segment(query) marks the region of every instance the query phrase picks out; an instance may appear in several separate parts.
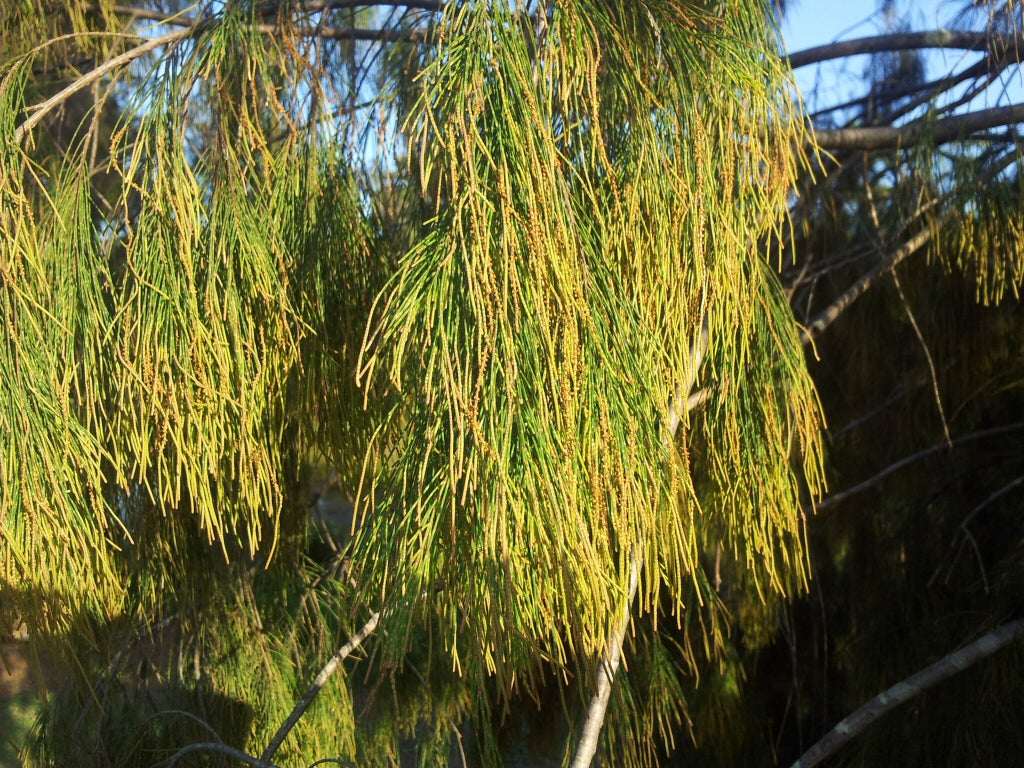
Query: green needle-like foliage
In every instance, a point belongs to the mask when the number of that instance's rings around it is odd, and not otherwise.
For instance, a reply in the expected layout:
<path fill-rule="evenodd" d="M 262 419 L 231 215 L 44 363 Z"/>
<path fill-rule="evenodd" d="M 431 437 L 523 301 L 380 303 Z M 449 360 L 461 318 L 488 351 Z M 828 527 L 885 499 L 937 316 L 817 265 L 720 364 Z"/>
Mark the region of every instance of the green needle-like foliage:
<path fill-rule="evenodd" d="M 623 614 L 637 621 L 607 739 L 625 765 L 650 765 L 655 734 L 669 741 L 685 706 L 680 674 L 721 645 L 720 608 L 701 563 L 717 548 L 742 565 L 753 594 L 790 591 L 804 581 L 802 503 L 819 491 L 818 406 L 787 300 L 760 251 L 784 218 L 804 136 L 791 108 L 769 13 L 763 3 L 565 1 L 533 6 L 475 1 L 447 3 L 427 28 L 386 17 L 394 48 L 319 37 L 294 11 L 240 3 L 180 9 L 179 26 L 142 27 L 107 4 L 84 15 L 72 1 L 57 15 L 89 69 L 123 51 L 124 61 L 93 81 L 71 139 L 52 143 L 54 115 L 26 123 L 49 63 L 41 8 L 26 3 L 4 20 L 13 51 L 0 72 L 0 295 L 4 335 L 0 351 L 0 566 L 4 573 L 3 621 L 20 616 L 74 650 L 84 674 L 75 707 L 98 705 L 95 733 L 126 745 L 116 764 L 139 762 L 147 727 L 169 740 L 186 738 L 174 727 L 143 722 L 130 734 L 109 730 L 103 712 L 125 665 L 102 663 L 108 641 L 137 648 L 138 631 L 177 639 L 163 673 L 184 691 L 165 692 L 169 710 L 213 694 L 251 707 L 250 719 L 223 709 L 240 746 L 259 753 L 319 664 L 368 610 L 384 609 L 371 660 L 359 662 L 364 684 L 335 679 L 334 709 L 314 708 L 279 759 L 333 750 L 371 765 L 397 758 L 401 739 L 416 737 L 425 763 L 446 756 L 454 729 L 472 719 L 482 753 L 497 756 L 490 709 L 519 691 L 564 693 L 573 718 Z M 332 464 L 358 504 L 357 532 L 345 567 L 306 570 L 303 468 L 321 459 Z M 40 732 L 38 755 L 59 754 L 61 710 L 53 709 Z M 657 635 L 665 616 L 684 629 L 679 645 Z M 64 71 L 52 93 L 83 75 Z"/>

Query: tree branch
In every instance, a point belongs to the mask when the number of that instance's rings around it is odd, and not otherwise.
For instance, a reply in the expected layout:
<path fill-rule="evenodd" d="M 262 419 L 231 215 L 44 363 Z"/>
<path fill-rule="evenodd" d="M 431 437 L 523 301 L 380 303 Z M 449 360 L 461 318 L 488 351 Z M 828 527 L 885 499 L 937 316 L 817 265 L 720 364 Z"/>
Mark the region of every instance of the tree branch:
<path fill-rule="evenodd" d="M 1008 425 L 970 433 L 958 437 L 949 442 L 944 441 L 905 458 L 890 465 L 870 478 L 844 491 L 832 495 L 818 503 L 815 508 L 820 510 L 833 506 L 858 493 L 878 483 L 886 477 L 915 462 L 929 456 L 974 440 L 982 439 L 1009 432 L 1024 429 L 1024 422 L 1017 422 Z"/>
<path fill-rule="evenodd" d="M 1006 43 L 1002 36 L 975 32 L 939 29 L 930 31 L 888 34 L 832 43 L 802 50 L 785 56 L 792 68 L 796 69 L 830 60 L 865 54 L 916 49 L 937 48 L 952 48 L 984 52 L 999 52 L 1005 50 Z"/>
<path fill-rule="evenodd" d="M 217 742 L 207 742 L 190 744 L 182 748 L 169 758 L 151 766 L 151 768 L 170 768 L 180 759 L 193 752 L 219 752 L 255 768 L 278 768 L 278 766 L 266 761 L 255 758 L 242 751 L 228 745 Z"/>
<path fill-rule="evenodd" d="M 814 142 L 819 148 L 829 150 L 848 150 L 852 149 L 873 150 L 903 148 L 928 140 L 938 144 L 946 143 L 963 138 L 971 133 L 997 127 L 1013 125 L 1024 121 L 1024 104 L 1015 104 L 947 117 L 936 120 L 923 118 L 899 127 L 887 126 L 874 126 L 812 131 Z"/>
<path fill-rule="evenodd" d="M 937 662 L 891 687 L 839 722 L 834 728 L 793 763 L 792 768 L 811 768 L 835 753 L 838 749 L 858 735 L 882 715 L 940 682 L 961 672 L 965 669 L 1019 639 L 1024 638 L 1024 618 L 1004 625 L 965 647 L 947 655 Z"/>
<path fill-rule="evenodd" d="M 431 29 L 427 27 L 416 29 L 401 29 L 338 27 L 323 25 L 301 26 L 296 29 L 297 34 L 303 37 L 317 37 L 327 39 L 337 39 L 379 42 L 397 42 L 418 43 L 427 41 L 431 34 Z M 265 34 L 271 34 L 279 30 L 279 24 L 260 24 L 258 29 Z"/>
<path fill-rule="evenodd" d="M 605 652 L 597 673 L 596 689 L 589 706 L 582 733 L 571 768 L 589 768 L 595 755 L 609 700 L 614 679 L 621 661 L 622 645 L 631 617 L 631 608 L 638 584 L 638 562 L 635 555 L 630 555 L 630 578 L 628 596 L 617 626 Z"/>
<path fill-rule="evenodd" d="M 270 742 L 260 758 L 261 763 L 269 764 L 289 733 L 298 722 L 342 661 L 362 644 L 365 639 L 374 632 L 384 611 L 376 611 L 359 631 L 335 653 L 328 663 L 324 666 L 306 692 Z"/>
<path fill-rule="evenodd" d="M 292 11 L 304 13 L 324 13 L 336 10 L 369 8 L 374 7 L 388 7 L 439 13 L 443 11 L 444 0 L 308 0 L 297 5 Z M 181 14 L 170 14 L 157 10 L 129 5 L 114 5 L 109 10 L 116 14 L 151 20 L 161 23 L 179 26 L 193 26 L 197 19 Z M 260 9 L 260 15 L 266 17 L 277 12 L 278 4 L 269 2 Z M 97 3 L 91 3 L 86 6 L 87 10 L 99 11 L 102 7 Z"/>
<path fill-rule="evenodd" d="M 307 13 L 322 12 L 328 12 L 334 10 L 367 8 L 374 7 L 398 7 L 413 10 L 419 10 L 436 13 L 444 11 L 445 0 L 305 0 L 297 4 L 294 10 Z M 278 3 L 267 3 L 261 11 L 265 13 L 274 13 L 277 9 Z"/>
<path fill-rule="evenodd" d="M 628 594 L 618 624 L 615 628 L 603 655 L 597 674 L 595 691 L 591 700 L 571 768 L 589 768 L 596 752 L 610 697 L 612 685 L 621 660 L 622 646 L 631 616 L 631 607 L 638 585 L 638 576 L 642 563 L 634 552 L 629 554 L 630 576 Z M 705 320 L 691 351 L 692 366 L 685 372 L 686 378 L 679 385 L 669 403 L 664 424 L 671 438 L 675 436 L 682 421 L 682 415 L 694 405 L 706 399 L 703 393 L 692 393 L 700 367 L 709 344 L 709 331 Z M 687 397 L 679 410 L 675 404 L 685 392 Z"/>
<path fill-rule="evenodd" d="M 923 246 L 932 238 L 933 228 L 925 227 L 895 251 L 885 257 L 880 264 L 859 279 L 811 322 L 806 329 L 801 330 L 801 338 L 804 345 L 808 344 L 831 324 L 857 299 L 867 291 L 876 280 Z"/>
<path fill-rule="evenodd" d="M 68 99 L 75 93 L 83 89 L 118 67 L 126 64 L 159 47 L 173 43 L 199 32 L 199 27 L 179 30 L 149 40 L 113 58 L 87 73 L 44 102 L 34 107 L 35 112 L 14 130 L 14 141 L 18 142 L 53 109 Z"/>

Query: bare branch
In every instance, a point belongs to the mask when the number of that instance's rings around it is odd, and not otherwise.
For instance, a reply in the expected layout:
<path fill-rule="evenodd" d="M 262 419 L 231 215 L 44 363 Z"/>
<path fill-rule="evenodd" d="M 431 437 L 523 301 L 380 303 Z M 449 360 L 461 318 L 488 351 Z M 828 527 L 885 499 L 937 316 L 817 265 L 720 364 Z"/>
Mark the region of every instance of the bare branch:
<path fill-rule="evenodd" d="M 895 268 L 893 268 L 891 274 L 893 281 L 904 307 L 905 311 L 924 354 L 930 373 L 933 393 L 946 444 L 951 446 L 952 442 L 942 402 L 935 365 L 929 348 L 903 290 Z"/>
<path fill-rule="evenodd" d="M 364 640 L 374 632 L 381 618 L 382 611 L 376 611 L 359 631 L 335 653 L 328 663 L 324 666 L 306 692 L 274 736 L 259 759 L 262 764 L 269 764 L 289 733 L 298 722 L 342 661 L 360 646 Z"/>
<path fill-rule="evenodd" d="M 885 257 L 881 263 L 864 275 L 813 320 L 801 334 L 803 344 L 808 344 L 837 319 L 840 314 L 862 295 L 883 275 L 922 247 L 932 238 L 933 228 L 925 227 L 896 250 Z"/>
<path fill-rule="evenodd" d="M 793 69 L 850 56 L 893 51 L 932 48 L 950 48 L 986 52 L 1001 50 L 1006 46 L 1002 36 L 983 33 L 941 29 L 921 32 L 888 34 L 832 43 L 807 49 L 790 54 L 786 57 Z"/>
<path fill-rule="evenodd" d="M 384 42 L 400 42 L 417 43 L 424 42 L 429 39 L 431 32 L 430 28 L 414 29 L 386 29 L 343 27 L 336 27 L 323 25 L 315 26 L 301 26 L 296 29 L 297 34 L 304 37 L 316 37 L 328 39 L 337 39 Z M 279 24 L 261 24 L 257 29 L 266 34 L 271 34 L 279 30 Z"/>
<path fill-rule="evenodd" d="M 842 720 L 827 734 L 807 751 L 793 764 L 792 768 L 812 768 L 833 754 L 842 746 L 857 736 L 882 715 L 940 682 L 955 675 L 1008 645 L 1024 637 L 1024 618 L 1004 625 L 965 647 L 947 655 L 937 662 L 891 687 Z"/>
<path fill-rule="evenodd" d="M 63 103 L 74 94 L 98 80 L 107 73 L 138 58 L 155 49 L 173 43 L 197 33 L 197 27 L 172 32 L 149 40 L 113 58 L 87 73 L 44 102 L 34 107 L 35 112 L 14 131 L 14 141 L 18 142 L 53 109 Z"/>
<path fill-rule="evenodd" d="M 630 574 L 629 593 L 613 635 L 610 639 L 597 674 L 596 689 L 589 706 L 587 715 L 571 768 L 589 768 L 595 755 L 611 692 L 611 688 L 621 660 L 622 644 L 630 621 L 631 607 L 638 583 L 638 561 L 634 554 L 630 559 Z"/>
<path fill-rule="evenodd" d="M 888 476 L 913 463 L 934 454 L 975 440 L 982 439 L 1009 432 L 1024 429 L 1024 422 L 1018 422 L 1007 425 L 966 434 L 956 438 L 948 443 L 944 441 L 905 458 L 887 467 L 872 477 L 844 491 L 831 495 L 817 504 L 815 509 L 819 510 L 836 505 L 847 498 L 875 485 Z"/>
<path fill-rule="evenodd" d="M 982 110 L 935 120 L 920 119 L 899 127 L 887 126 L 873 126 L 813 131 L 813 139 L 819 148 L 829 150 L 845 150 L 854 149 L 873 150 L 902 148 L 914 145 L 926 140 L 939 144 L 959 140 L 974 132 L 986 130 L 991 128 L 1013 125 L 1024 121 L 1024 103 Z"/>
<path fill-rule="evenodd" d="M 260 759 L 255 758 L 242 751 L 228 745 L 216 742 L 207 742 L 205 743 L 196 743 L 185 746 L 168 759 L 155 764 L 150 768 L 171 768 L 181 759 L 189 754 L 196 752 L 219 752 L 255 768 L 278 768 L 278 766 Z"/>

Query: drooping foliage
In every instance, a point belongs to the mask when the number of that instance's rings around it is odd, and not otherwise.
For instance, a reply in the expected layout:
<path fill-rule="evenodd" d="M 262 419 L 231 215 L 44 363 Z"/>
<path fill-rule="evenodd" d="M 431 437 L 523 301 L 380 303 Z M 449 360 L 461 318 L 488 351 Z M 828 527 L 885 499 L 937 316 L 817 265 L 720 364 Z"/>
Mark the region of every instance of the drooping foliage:
<path fill-rule="evenodd" d="M 697 746 L 680 749 L 679 765 L 789 765 L 845 716 L 886 689 L 1021 614 L 1024 561 L 1021 508 L 1024 361 L 1022 357 L 1020 223 L 1024 216 L 1019 118 L 972 128 L 990 117 L 1019 101 L 1021 8 L 1018 3 L 978 2 L 951 21 L 952 31 L 988 35 L 985 52 L 884 51 L 873 55 L 861 81 L 841 88 L 822 76 L 807 97 L 819 138 L 839 136 L 813 176 L 802 177 L 786 236 L 782 280 L 796 318 L 808 329 L 809 366 L 827 418 L 825 462 L 830 491 L 808 522 L 810 591 L 805 595 L 770 601 L 765 612 L 739 594 L 727 662 L 707 671 L 690 695 Z M 926 692 L 869 727 L 826 764 L 861 766 L 890 762 L 911 766 L 1013 762 L 1024 733 L 1015 714 L 1024 679 L 1019 643 Z M 884 32 L 906 33 L 907 4 L 879 3 L 879 14 L 892 23 Z M 893 137 L 886 146 L 871 143 L 883 130 Z"/>
<path fill-rule="evenodd" d="M 440 178 L 432 229 L 403 259 L 376 307 L 362 374 L 369 381 L 383 365 L 404 398 L 390 418 L 398 438 L 381 451 L 384 500 L 373 511 L 355 550 L 382 599 L 399 589 L 419 611 L 434 602 L 449 626 L 453 655 L 463 640 L 500 679 L 505 645 L 527 643 L 515 652 L 562 662 L 575 653 L 593 654 L 606 645 L 610 614 L 627 587 L 630 552 L 645 562 L 640 601 L 653 610 L 663 586 L 678 605 L 694 572 L 703 515 L 721 519 L 724 535 L 774 587 L 798 572 L 798 490 L 788 467 L 789 444 L 813 440 L 816 412 L 792 326 L 785 325 L 783 299 L 752 249 L 759 228 L 780 210 L 793 161 L 785 142 L 787 121 L 761 56 L 744 65 L 757 17 L 719 20 L 682 6 L 621 8 L 569 3 L 528 40 L 515 13 L 498 6 L 476 15 L 462 8 L 436 30 L 446 56 L 429 63 L 416 86 L 419 97 L 407 120 L 426 178 Z M 685 422 L 673 441 L 665 420 L 670 403 L 683 412 L 683 382 L 721 380 L 709 407 L 717 417 Z M 765 146 L 737 140 L 774 121 L 780 128 Z M 684 449 L 695 438 L 709 449 L 698 469 Z M 455 643 L 456 629 L 466 614 L 476 619 Z M 445 586 L 432 601 L 422 599 L 439 581 Z M 751 358 L 766 362 L 748 373 Z"/>
<path fill-rule="evenodd" d="M 328 657 L 373 614 L 378 632 L 344 662 L 272 760 L 289 766 L 333 756 L 360 764 L 536 764 L 573 756 L 584 712 L 619 641 L 625 646 L 602 737 L 604 764 L 648 766 L 711 744 L 722 765 L 787 754 L 868 695 L 967 638 L 950 612 L 983 610 L 976 632 L 1005 617 L 1019 594 L 1019 550 L 994 522 L 983 541 L 963 534 L 982 560 L 983 601 L 970 578 L 955 594 L 921 596 L 921 563 L 959 522 L 974 485 L 918 501 L 943 468 L 886 486 L 882 517 L 860 507 L 836 525 L 806 519 L 822 484 L 819 407 L 800 340 L 815 336 L 812 366 L 831 424 L 827 469 L 839 489 L 927 444 L 999 425 L 1018 407 L 1019 351 L 1011 340 L 1020 275 L 1018 144 L 1014 133 L 947 137 L 946 119 L 1014 62 L 1020 6 L 984 3 L 993 46 L 984 64 L 930 83 L 921 57 L 904 51 L 876 56 L 867 100 L 819 115 L 817 128 L 916 126 L 912 146 L 801 157 L 813 140 L 792 96 L 768 3 L 667 0 L 520 2 L 104 2 L 19 1 L 0 11 L 0 281 L 4 334 L 0 354 L 0 620 L 18 621 L 67 668 L 24 756 L 34 764 L 151 765 L 196 742 L 221 742 L 258 756 Z M 914 396 L 875 450 L 863 435 L 865 404 Z M 345 519 L 321 520 L 325 494 L 309 492 L 329 469 L 347 503 Z M 813 572 L 815 601 L 840 591 L 845 608 L 813 610 L 799 598 Z M 889 258 L 902 243 L 928 244 L 931 260 L 922 264 Z M 914 650 L 875 664 L 894 625 Z M 1013 488 L 1012 460 L 977 487 Z M 844 673 L 863 631 L 867 675 Z M 873 290 L 849 312 L 835 300 L 857 284 Z M 796 651 L 808 628 L 824 659 L 806 662 Z M 958 311 L 925 319 L 918 308 L 938 296 Z M 963 555 L 949 555 L 928 587 L 966 566 Z M 228 765 L 228 755 L 208 749 L 187 758 Z M 883 611 L 870 599 L 897 583 Z M 869 580 L 853 566 L 879 557 Z M 971 298 L 1002 305 L 987 315 Z"/>
<path fill-rule="evenodd" d="M 491 709 L 514 696 L 559 691 L 571 722 L 590 693 L 595 668 L 625 610 L 646 627 L 626 651 L 650 699 L 617 698 L 607 740 L 637 765 L 655 759 L 646 737 L 658 730 L 668 741 L 684 705 L 678 674 L 720 642 L 720 609 L 699 555 L 709 539 L 747 565 L 756 591 L 788 591 L 803 582 L 801 501 L 818 489 L 817 406 L 783 294 L 758 253 L 758 241 L 783 218 L 802 133 L 788 101 L 769 17 L 760 3 L 578 2 L 527 5 L 477 2 L 355 8 L 249 4 L 98 6 L 18 4 L 5 13 L 1 187 L 3 191 L 2 525 L 5 621 L 17 617 L 78 665 L 80 675 L 40 723 L 34 759 L 127 765 L 167 755 L 213 726 L 221 739 L 258 754 L 331 647 L 379 608 L 385 624 L 358 681 L 333 680 L 333 697 L 313 708 L 278 759 L 335 754 L 370 765 L 397 758 L 404 738 L 414 738 L 424 761 L 447 755 L 458 727 L 490 758 L 505 749 Z M 358 506 L 353 543 L 317 564 L 305 558 L 311 522 L 304 477 L 327 463 Z M 667 619 L 689 629 L 671 654 L 655 631 Z M 703 412 L 691 415 L 686 404 L 699 388 Z M 632 569 L 641 575 L 636 603 L 628 588 Z"/>

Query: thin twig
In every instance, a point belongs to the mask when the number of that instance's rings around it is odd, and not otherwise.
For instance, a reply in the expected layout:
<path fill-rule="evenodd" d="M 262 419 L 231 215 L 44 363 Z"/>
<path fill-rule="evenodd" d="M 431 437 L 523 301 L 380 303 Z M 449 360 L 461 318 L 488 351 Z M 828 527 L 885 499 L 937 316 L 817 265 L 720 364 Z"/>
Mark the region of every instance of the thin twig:
<path fill-rule="evenodd" d="M 892 279 L 900 297 L 909 320 L 925 355 L 930 372 L 933 392 L 947 446 L 952 444 L 948 425 L 942 403 L 937 379 L 937 375 L 933 360 L 927 344 L 912 312 L 897 275 L 895 267 L 891 273 Z"/>
<path fill-rule="evenodd" d="M 1021 476 L 993 492 L 968 513 L 960 523 L 950 543 L 948 552 L 953 552 L 956 548 L 957 541 L 960 535 L 971 538 L 968 526 L 975 516 L 992 503 L 1008 493 L 1024 482 L 1024 476 Z M 959 549 L 954 556 L 947 572 L 947 582 L 959 557 Z M 930 588 L 943 568 L 941 563 L 927 582 Z M 987 578 L 986 583 L 986 593 L 987 591 Z M 984 569 L 982 573 L 984 579 Z"/>
<path fill-rule="evenodd" d="M 327 664 L 322 669 L 273 738 L 261 756 L 259 761 L 269 764 L 285 739 L 312 703 L 328 680 L 336 670 L 339 664 L 361 645 L 364 640 L 374 632 L 381 618 L 383 611 L 376 611 L 359 631 L 337 651 Z"/>
<path fill-rule="evenodd" d="M 845 744 L 861 733 L 877 719 L 900 704 L 919 695 L 929 688 L 957 674 L 972 665 L 1019 639 L 1024 638 L 1024 618 L 1004 625 L 965 647 L 947 655 L 935 663 L 891 687 L 840 721 L 834 728 L 793 763 L 792 768 L 811 768 L 829 757 Z"/>
<path fill-rule="evenodd" d="M 888 476 L 909 465 L 928 456 L 971 441 L 982 439 L 1009 432 L 1024 429 L 1024 422 L 1016 422 L 1011 424 L 966 434 L 954 439 L 949 443 L 943 442 L 911 455 L 890 465 L 872 477 L 844 491 L 831 495 L 817 504 L 816 508 L 820 510 L 837 504 L 849 497 L 875 485 Z"/>
<path fill-rule="evenodd" d="M 890 272 L 891 276 L 913 329 L 924 352 L 931 376 L 933 391 L 946 443 L 951 444 L 950 434 L 942 403 L 938 385 L 937 376 L 933 360 L 927 344 L 921 331 L 900 283 L 895 264 Z M 871 184 L 867 174 L 868 164 L 867 152 L 864 152 L 863 166 L 865 177 L 865 190 L 871 216 L 880 245 L 887 248 L 872 190 Z M 920 199 L 917 205 L 920 211 Z"/>
<path fill-rule="evenodd" d="M 169 758 L 151 766 L 151 768 L 171 768 L 178 760 L 194 752 L 219 752 L 255 768 L 280 768 L 272 763 L 259 759 L 226 744 L 214 742 L 196 743 L 185 746 Z"/>

